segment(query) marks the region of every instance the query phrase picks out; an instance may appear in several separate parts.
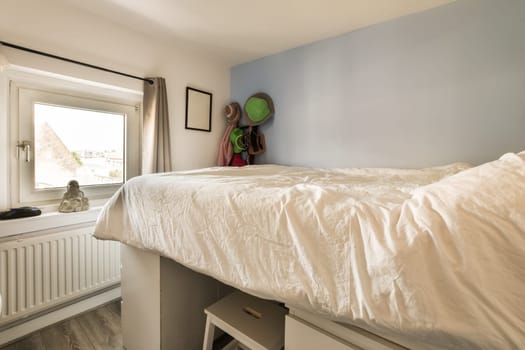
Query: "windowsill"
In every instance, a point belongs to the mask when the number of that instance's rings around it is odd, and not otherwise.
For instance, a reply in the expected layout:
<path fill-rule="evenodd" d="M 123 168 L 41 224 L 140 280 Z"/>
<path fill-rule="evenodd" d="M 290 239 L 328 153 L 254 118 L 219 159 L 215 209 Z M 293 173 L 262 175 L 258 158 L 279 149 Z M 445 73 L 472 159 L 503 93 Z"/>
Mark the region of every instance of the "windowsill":
<path fill-rule="evenodd" d="M 96 220 L 102 208 L 103 207 L 95 207 L 86 211 L 70 213 L 51 212 L 43 214 L 39 216 L 24 218 L 0 221 L 0 238 L 10 236 L 44 230 L 58 228 L 71 225 L 83 224 L 92 222 L 94 224 Z"/>

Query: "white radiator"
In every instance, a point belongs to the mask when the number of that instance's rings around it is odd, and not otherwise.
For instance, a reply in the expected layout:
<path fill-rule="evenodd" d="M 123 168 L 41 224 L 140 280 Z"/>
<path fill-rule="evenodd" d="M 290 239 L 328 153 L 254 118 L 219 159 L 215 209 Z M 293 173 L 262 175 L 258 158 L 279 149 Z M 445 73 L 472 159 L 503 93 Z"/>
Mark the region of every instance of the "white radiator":
<path fill-rule="evenodd" d="M 92 227 L 31 237 L 0 241 L 0 292 L 2 297 L 3 305 L 0 317 L 0 327 L 19 319 L 105 288 L 120 282 L 120 244 L 112 241 L 98 241 L 90 235 Z"/>

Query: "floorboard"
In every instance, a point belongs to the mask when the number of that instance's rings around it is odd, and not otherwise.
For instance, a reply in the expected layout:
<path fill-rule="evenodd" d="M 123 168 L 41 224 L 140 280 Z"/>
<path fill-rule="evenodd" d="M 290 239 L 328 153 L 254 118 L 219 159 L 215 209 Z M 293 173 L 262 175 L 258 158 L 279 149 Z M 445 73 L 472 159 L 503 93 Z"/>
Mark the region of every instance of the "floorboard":
<path fill-rule="evenodd" d="M 123 350 L 120 317 L 120 300 L 106 305 L 68 320 L 56 324 L 31 334 L 9 345 L 0 348 L 0 350 Z"/>
<path fill-rule="evenodd" d="M 121 303 L 119 302 L 114 302 L 109 304 L 108 305 L 107 303 L 106 308 L 113 313 L 120 319 L 121 311 Z"/>
<path fill-rule="evenodd" d="M 99 309 L 92 312 L 81 316 L 78 320 L 85 332 L 96 349 L 107 350 L 111 350 L 117 348 L 122 345 L 118 340 L 119 334 L 116 334 L 107 318 L 102 314 L 101 309 Z"/>
<path fill-rule="evenodd" d="M 46 350 L 43 344 L 43 342 L 40 333 L 37 332 L 7 347 L 1 349 L 4 350 Z"/>

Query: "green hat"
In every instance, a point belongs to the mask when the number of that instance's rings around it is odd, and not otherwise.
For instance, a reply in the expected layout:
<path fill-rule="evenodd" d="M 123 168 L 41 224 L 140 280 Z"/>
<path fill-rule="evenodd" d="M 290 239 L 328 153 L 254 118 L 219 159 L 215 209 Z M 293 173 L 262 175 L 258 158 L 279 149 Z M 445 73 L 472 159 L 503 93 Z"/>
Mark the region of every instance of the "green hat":
<path fill-rule="evenodd" d="M 272 117 L 274 113 L 274 107 L 273 102 L 270 96 L 264 93 L 257 93 L 248 98 L 244 106 L 245 114 L 248 120 L 248 124 L 253 126 L 262 124 Z"/>
<path fill-rule="evenodd" d="M 244 137 L 243 139 L 244 134 L 241 128 L 234 128 L 230 134 L 230 141 L 232 142 L 233 148 L 233 152 L 236 153 L 240 153 L 245 150 L 247 148 L 244 142 Z"/>

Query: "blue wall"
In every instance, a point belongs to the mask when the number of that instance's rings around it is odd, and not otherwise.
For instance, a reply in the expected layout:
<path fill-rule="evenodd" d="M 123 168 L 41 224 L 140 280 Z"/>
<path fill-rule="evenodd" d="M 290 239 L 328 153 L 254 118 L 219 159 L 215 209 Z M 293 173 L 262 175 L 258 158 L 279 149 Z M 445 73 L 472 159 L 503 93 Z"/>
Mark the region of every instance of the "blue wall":
<path fill-rule="evenodd" d="M 401 167 L 419 167 L 459 161 L 468 161 L 476 164 L 493 159 L 506 152 L 525 150 L 525 0 L 459 0 L 451 4 L 356 31 L 233 67 L 231 73 L 231 99 L 243 104 L 250 95 L 261 90 L 273 96 L 276 108 L 274 120 L 263 126 L 269 148 L 260 161 L 283 164 L 334 167 L 392 166 Z"/>

